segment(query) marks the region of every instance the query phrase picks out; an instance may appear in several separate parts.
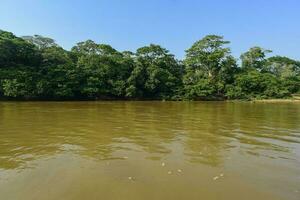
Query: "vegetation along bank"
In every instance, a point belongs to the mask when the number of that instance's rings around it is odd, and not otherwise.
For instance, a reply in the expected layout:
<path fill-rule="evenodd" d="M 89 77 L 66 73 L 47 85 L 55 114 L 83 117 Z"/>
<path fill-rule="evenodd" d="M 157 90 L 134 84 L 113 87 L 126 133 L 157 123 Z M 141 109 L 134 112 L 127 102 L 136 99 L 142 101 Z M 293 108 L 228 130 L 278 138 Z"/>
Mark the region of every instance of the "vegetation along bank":
<path fill-rule="evenodd" d="M 53 39 L 38 35 L 18 37 L 12 33 L 0 30 L 0 99 L 45 100 L 93 100 L 97 99 L 176 100 L 187 100 L 266 99 L 287 98 L 300 92 L 300 62 L 286 57 L 278 56 L 266 57 L 272 51 L 257 47 L 251 48 L 240 56 L 240 63 L 231 54 L 228 41 L 224 40 L 222 36 L 209 35 L 194 43 L 186 52 L 186 56 L 182 61 L 177 59 L 166 49 L 158 45 L 152 44 L 138 49 L 134 52 L 127 51 L 121 52 L 106 44 L 98 44 L 91 40 L 80 42 L 69 51 L 57 45 Z"/>

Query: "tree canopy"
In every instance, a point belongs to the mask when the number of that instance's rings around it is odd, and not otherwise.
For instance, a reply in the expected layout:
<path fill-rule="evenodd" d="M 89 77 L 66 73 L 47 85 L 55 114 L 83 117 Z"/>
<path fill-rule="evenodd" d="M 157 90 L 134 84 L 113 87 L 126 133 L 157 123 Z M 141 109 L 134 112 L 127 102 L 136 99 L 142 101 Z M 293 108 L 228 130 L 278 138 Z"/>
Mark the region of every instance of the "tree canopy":
<path fill-rule="evenodd" d="M 232 56 L 229 46 L 230 42 L 225 40 L 222 36 L 214 35 L 208 35 L 193 44 L 186 52 L 186 56 L 182 61 L 175 58 L 166 48 L 153 44 L 139 48 L 134 52 L 126 51 L 120 52 L 107 44 L 99 44 L 91 40 L 87 40 L 76 44 L 69 52 L 56 44 L 54 39 L 38 35 L 18 37 L 12 33 L 0 30 L 0 99 L 34 99 L 57 100 L 94 99 L 123 99 L 188 100 L 239 99 L 268 98 L 285 98 L 300 91 L 300 61 L 281 56 L 266 57 L 272 51 L 254 46 L 240 56 L 240 61 Z"/>

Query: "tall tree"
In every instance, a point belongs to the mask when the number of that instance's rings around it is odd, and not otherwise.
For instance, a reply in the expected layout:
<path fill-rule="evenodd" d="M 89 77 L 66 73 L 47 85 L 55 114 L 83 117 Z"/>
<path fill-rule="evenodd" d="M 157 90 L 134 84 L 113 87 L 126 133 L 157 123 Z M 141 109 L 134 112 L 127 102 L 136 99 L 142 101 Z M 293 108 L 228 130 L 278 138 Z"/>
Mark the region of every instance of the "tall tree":
<path fill-rule="evenodd" d="M 82 80 L 81 90 L 82 94 L 92 98 L 103 97 L 120 97 L 125 96 L 126 81 L 130 74 L 132 66 L 132 60 L 107 44 L 98 44 L 91 40 L 86 40 L 88 41 L 78 43 L 75 47 L 72 48 L 72 52 L 77 58 L 77 66 L 83 75 Z"/>
<path fill-rule="evenodd" d="M 300 62 L 286 57 L 278 56 L 273 56 L 275 57 L 270 57 L 267 61 L 267 67 L 268 71 L 274 74 L 279 77 L 283 78 L 296 76 L 300 75 Z"/>
<path fill-rule="evenodd" d="M 181 84 L 180 82 L 182 73 L 181 66 L 174 57 L 174 55 L 170 54 L 168 50 L 158 45 L 151 44 L 151 45 L 140 48 L 137 50 L 135 60 L 135 67 L 132 72 L 128 80 L 127 96 L 132 97 L 159 98 L 170 98 L 175 92 Z"/>
<path fill-rule="evenodd" d="M 248 49 L 250 50 L 246 52 L 241 55 L 240 58 L 242 62 L 242 68 L 246 70 L 250 69 L 263 70 L 265 66 L 267 61 L 266 56 L 267 53 L 271 53 L 273 51 L 269 50 L 266 50 L 260 47 L 256 47 L 258 46 Z"/>
<path fill-rule="evenodd" d="M 27 42 L 21 38 L 17 37 L 11 33 L 9 32 L 4 31 L 0 31 L 0 67 L 26 66 L 38 66 L 40 61 L 40 54 L 37 50 L 33 44 Z"/>
<path fill-rule="evenodd" d="M 186 74 L 184 77 L 184 82 L 187 98 L 194 98 L 206 96 L 210 96 L 216 94 L 221 96 L 227 82 L 232 80 L 237 67 L 235 59 L 230 55 L 230 49 L 224 46 L 230 43 L 224 40 L 222 36 L 213 35 L 209 35 L 193 44 L 191 48 L 186 51 L 186 58 L 184 62 L 186 66 Z"/>
<path fill-rule="evenodd" d="M 289 90 L 291 93 L 295 93 L 300 92 L 300 62 L 286 57 L 278 56 L 273 56 L 275 57 L 270 57 L 267 62 L 267 67 L 266 67 L 268 71 L 269 72 L 273 74 L 279 79 L 280 79 L 285 88 Z"/>
<path fill-rule="evenodd" d="M 39 35 L 35 35 L 33 36 L 22 36 L 21 38 L 35 45 L 36 47 L 37 45 L 37 48 L 41 50 L 46 48 L 53 47 L 57 47 L 58 45 L 56 44 L 54 39 L 47 37 L 46 37 Z"/>

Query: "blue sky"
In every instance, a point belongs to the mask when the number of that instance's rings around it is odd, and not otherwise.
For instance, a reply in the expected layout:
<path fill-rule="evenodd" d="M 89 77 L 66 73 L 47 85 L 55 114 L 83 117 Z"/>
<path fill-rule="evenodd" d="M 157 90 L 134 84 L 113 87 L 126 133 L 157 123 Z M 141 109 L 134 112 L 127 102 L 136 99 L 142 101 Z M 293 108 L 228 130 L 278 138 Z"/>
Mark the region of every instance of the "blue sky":
<path fill-rule="evenodd" d="M 184 57 L 184 50 L 188 48 L 196 41 L 208 34 L 215 34 L 222 35 L 231 42 L 230 46 L 234 56 L 238 57 L 243 52 L 256 45 L 273 50 L 275 55 L 283 55 L 296 59 L 300 59 L 300 0 L 294 0 L 63 0 L 1 0 L 0 7 L 0 29 L 14 32 L 17 36 L 39 34 L 53 38 L 64 48 L 69 49 L 80 41 L 91 39 L 99 43 L 108 43 L 120 51 L 127 50 L 135 51 L 135 49 L 152 43 L 159 44 L 168 49 L 180 59 Z"/>

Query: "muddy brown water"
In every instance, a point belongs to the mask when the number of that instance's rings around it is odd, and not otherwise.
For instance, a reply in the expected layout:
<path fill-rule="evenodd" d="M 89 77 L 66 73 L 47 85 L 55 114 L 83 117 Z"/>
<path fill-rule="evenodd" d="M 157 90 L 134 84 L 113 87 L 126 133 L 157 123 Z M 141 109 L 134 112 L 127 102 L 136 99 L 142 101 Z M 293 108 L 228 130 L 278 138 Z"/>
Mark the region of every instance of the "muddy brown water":
<path fill-rule="evenodd" d="M 0 199 L 7 200 L 97 200 L 181 200 L 218 199 L 231 200 L 235 199 L 276 200 L 300 200 L 300 103 L 262 103 L 240 102 L 0 102 Z"/>

